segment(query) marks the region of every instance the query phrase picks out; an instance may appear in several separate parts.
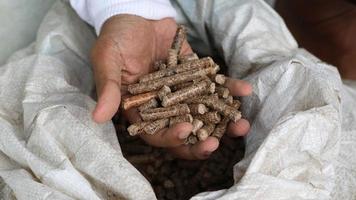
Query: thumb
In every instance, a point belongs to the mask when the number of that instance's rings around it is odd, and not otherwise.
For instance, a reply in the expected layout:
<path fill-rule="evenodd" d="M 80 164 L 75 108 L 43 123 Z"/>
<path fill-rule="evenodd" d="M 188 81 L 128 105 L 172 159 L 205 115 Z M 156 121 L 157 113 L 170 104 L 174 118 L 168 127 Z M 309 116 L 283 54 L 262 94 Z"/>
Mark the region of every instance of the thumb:
<path fill-rule="evenodd" d="M 121 89 L 121 70 L 123 63 L 119 51 L 111 41 L 111 40 L 108 41 L 99 37 L 92 51 L 92 60 L 96 85 L 97 92 L 98 96 L 98 101 L 96 106 L 92 114 L 93 120 L 99 123 L 103 123 L 110 120 L 114 116 L 118 109 L 120 104 L 121 96 L 120 87 Z"/>

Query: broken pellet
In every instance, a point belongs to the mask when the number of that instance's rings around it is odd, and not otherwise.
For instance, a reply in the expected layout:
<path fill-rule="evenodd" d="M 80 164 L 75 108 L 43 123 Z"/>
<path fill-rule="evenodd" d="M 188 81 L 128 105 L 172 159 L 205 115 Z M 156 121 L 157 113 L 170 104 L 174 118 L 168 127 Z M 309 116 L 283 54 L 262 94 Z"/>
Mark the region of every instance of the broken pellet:
<path fill-rule="evenodd" d="M 138 109 L 140 112 L 151 108 L 155 108 L 159 106 L 157 105 L 159 105 L 157 100 L 154 98 L 152 99 L 138 107 Z"/>
<path fill-rule="evenodd" d="M 178 62 L 178 54 L 177 50 L 173 49 L 169 49 L 168 51 L 167 66 L 168 68 L 172 68 L 177 66 Z"/>
<path fill-rule="evenodd" d="M 240 118 L 241 120 L 241 112 L 240 112 L 236 109 L 232 107 L 230 107 L 230 106 L 225 109 L 226 110 L 220 111 L 220 112 L 224 114 L 226 116 L 230 118 L 233 122 L 237 122 Z"/>
<path fill-rule="evenodd" d="M 207 89 L 208 94 L 214 94 L 216 88 L 215 83 L 214 83 L 209 80 L 208 83 L 209 81 L 209 85 Z"/>
<path fill-rule="evenodd" d="M 209 57 L 205 57 L 191 62 L 180 64 L 175 67 L 171 68 L 167 68 L 159 70 L 149 74 L 143 75 L 139 80 L 140 83 L 146 82 L 159 79 L 163 77 L 170 76 L 180 73 L 188 71 L 195 69 L 202 68 L 214 67 L 214 61 Z"/>
<path fill-rule="evenodd" d="M 208 81 L 202 81 L 200 82 L 192 85 L 186 88 L 184 88 L 180 90 L 175 91 L 174 93 L 169 94 L 162 99 L 162 106 L 166 107 L 180 102 L 193 96 L 195 96 L 199 95 L 203 93 L 209 88 L 211 87 Z"/>
<path fill-rule="evenodd" d="M 226 116 L 220 123 L 216 125 L 215 129 L 212 134 L 212 136 L 213 136 L 220 140 L 226 131 L 229 120 Z"/>
<path fill-rule="evenodd" d="M 162 102 L 163 97 L 164 97 L 169 94 L 171 93 L 171 91 L 170 87 L 169 87 L 165 85 L 166 86 L 164 86 L 158 91 L 157 95 Z"/>
<path fill-rule="evenodd" d="M 148 101 L 158 96 L 156 91 L 152 91 L 150 92 L 149 92 L 133 96 L 130 97 L 123 100 L 123 106 L 124 110 L 130 109 L 130 108 L 139 106 L 139 105 L 143 104 Z"/>
<path fill-rule="evenodd" d="M 241 118 L 241 113 L 235 108 L 226 104 L 226 103 L 219 99 L 218 100 L 218 96 L 214 95 L 210 95 L 208 96 L 202 96 L 186 100 L 185 103 L 202 103 L 211 108 L 214 110 L 218 111 L 223 115 L 235 122 Z"/>
<path fill-rule="evenodd" d="M 161 61 L 156 61 L 154 64 L 153 68 L 155 71 L 162 70 L 167 68 L 166 64 L 162 61 L 160 60 Z"/>
<path fill-rule="evenodd" d="M 198 54 L 192 53 L 184 55 L 182 55 L 178 56 L 178 60 L 180 64 L 189 62 L 194 61 L 199 59 L 200 58 L 196 55 Z"/>
<path fill-rule="evenodd" d="M 241 103 L 239 100 L 234 99 L 231 105 L 233 107 L 236 109 L 238 109 L 240 107 Z"/>
<path fill-rule="evenodd" d="M 164 119 L 160 119 L 152 122 L 147 125 L 143 128 L 143 131 L 147 134 L 151 134 L 149 135 L 155 134 L 155 133 L 169 125 L 169 119 L 165 118 Z"/>
<path fill-rule="evenodd" d="M 223 98 L 227 98 L 228 97 L 230 93 L 228 88 L 221 86 L 217 86 L 216 89 L 216 93 L 217 93 L 219 97 Z"/>
<path fill-rule="evenodd" d="M 131 124 L 127 129 L 130 135 L 133 136 L 140 134 L 144 132 L 143 129 L 144 127 L 150 123 L 151 122 L 136 122 L 138 123 Z"/>
<path fill-rule="evenodd" d="M 228 95 L 228 97 L 224 99 L 224 102 L 229 105 L 231 106 L 233 103 L 233 97 L 230 95 Z"/>
<path fill-rule="evenodd" d="M 177 51 L 178 56 L 179 55 L 183 44 L 186 38 L 186 28 L 184 26 L 180 25 L 179 25 L 176 32 L 175 36 L 173 40 L 171 48 Z"/>
<path fill-rule="evenodd" d="M 208 105 L 209 106 L 218 111 L 230 119 L 235 122 L 240 119 L 241 119 L 241 112 L 240 112 L 235 108 L 226 104 L 220 100 L 215 104 L 215 106 L 213 102 Z"/>
<path fill-rule="evenodd" d="M 216 64 L 214 64 L 213 69 L 215 73 L 210 74 L 213 75 L 217 73 L 220 69 L 220 66 Z"/>
<path fill-rule="evenodd" d="M 133 84 L 128 86 L 128 91 L 132 94 L 137 94 L 145 92 L 153 91 L 159 89 L 163 86 L 166 85 L 170 87 L 170 86 L 181 83 L 194 80 L 195 79 L 209 74 L 213 74 L 217 72 L 218 68 L 214 67 L 207 67 L 209 68 L 197 69 L 193 69 L 193 70 L 166 77 L 156 80 L 154 80 L 142 83 Z"/>
<path fill-rule="evenodd" d="M 221 121 L 221 117 L 219 113 L 216 111 L 212 111 L 214 112 L 208 112 L 204 114 L 193 115 L 195 116 L 193 117 L 202 121 L 206 124 L 216 124 L 220 122 Z"/>
<path fill-rule="evenodd" d="M 192 115 L 203 114 L 207 112 L 208 112 L 208 108 L 203 104 L 188 104 L 190 111 L 190 112 Z"/>
<path fill-rule="evenodd" d="M 169 127 L 171 127 L 176 124 L 184 122 L 187 122 L 192 123 L 193 119 L 192 115 L 188 114 L 184 114 L 186 115 L 183 115 L 172 117 L 169 119 Z"/>
<path fill-rule="evenodd" d="M 197 119 L 193 119 L 192 125 L 193 127 L 192 131 L 193 135 L 196 135 L 196 131 L 203 127 L 204 124 L 201 120 Z"/>
<path fill-rule="evenodd" d="M 200 142 L 201 141 L 205 141 L 210 135 L 214 130 L 215 126 L 215 124 L 205 124 L 202 128 L 197 131 L 197 136 Z"/>
<path fill-rule="evenodd" d="M 167 118 L 180 115 L 189 114 L 190 112 L 189 108 L 187 104 L 179 104 L 169 107 L 164 107 L 149 109 L 140 112 L 140 115 L 144 121 L 156 120 L 158 119 Z"/>
<path fill-rule="evenodd" d="M 197 136 L 193 135 L 189 135 L 185 142 L 185 144 L 192 144 L 192 145 L 197 143 L 198 141 L 198 140 Z"/>
<path fill-rule="evenodd" d="M 227 79 L 226 76 L 225 76 L 222 74 L 216 74 L 213 78 L 213 80 L 217 83 L 221 85 L 224 85 Z"/>

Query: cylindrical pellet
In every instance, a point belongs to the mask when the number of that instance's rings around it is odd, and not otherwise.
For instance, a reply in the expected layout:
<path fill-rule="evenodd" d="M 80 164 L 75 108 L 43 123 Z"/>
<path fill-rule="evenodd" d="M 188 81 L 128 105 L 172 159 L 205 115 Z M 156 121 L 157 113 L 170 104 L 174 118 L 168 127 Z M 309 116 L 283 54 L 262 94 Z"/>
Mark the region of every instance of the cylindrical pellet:
<path fill-rule="evenodd" d="M 144 121 L 148 121 L 171 117 L 180 115 L 189 114 L 190 112 L 189 108 L 187 104 L 178 104 L 170 107 L 160 108 L 156 108 L 145 110 L 139 113 Z"/>
<path fill-rule="evenodd" d="M 164 119 L 160 119 L 152 122 L 147 125 L 143 128 L 143 130 L 146 134 L 150 134 L 150 135 L 154 134 L 160 130 L 168 126 L 169 124 L 169 119 L 165 118 Z"/>
<path fill-rule="evenodd" d="M 123 109 L 125 110 L 129 109 L 133 107 L 136 107 L 143 104 L 156 97 L 157 97 L 157 92 L 155 91 L 151 91 L 153 92 L 149 92 L 133 96 L 130 97 L 123 100 Z"/>

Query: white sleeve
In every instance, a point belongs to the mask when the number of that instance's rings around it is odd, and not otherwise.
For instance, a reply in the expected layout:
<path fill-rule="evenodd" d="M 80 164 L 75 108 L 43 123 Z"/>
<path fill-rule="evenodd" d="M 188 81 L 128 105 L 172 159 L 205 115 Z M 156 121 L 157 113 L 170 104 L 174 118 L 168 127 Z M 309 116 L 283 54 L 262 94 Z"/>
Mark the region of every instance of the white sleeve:
<path fill-rule="evenodd" d="M 70 4 L 82 19 L 91 25 L 95 27 L 96 33 L 99 34 L 101 27 L 106 20 L 111 17 L 118 14 L 131 14 L 140 16 L 149 19 L 156 20 L 168 17 L 175 17 L 176 13 L 169 0 L 70 0 Z"/>

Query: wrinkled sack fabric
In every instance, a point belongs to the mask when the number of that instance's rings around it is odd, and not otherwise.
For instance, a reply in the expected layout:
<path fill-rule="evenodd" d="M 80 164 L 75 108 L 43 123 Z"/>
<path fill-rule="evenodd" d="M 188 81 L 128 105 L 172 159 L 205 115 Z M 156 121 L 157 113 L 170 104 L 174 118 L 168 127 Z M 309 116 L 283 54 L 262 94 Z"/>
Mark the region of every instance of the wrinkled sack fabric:
<path fill-rule="evenodd" d="M 95 38 L 91 29 L 79 19 L 67 3 L 61 1 L 57 1 L 42 22 L 38 31 L 36 41 L 27 48 L 15 53 L 6 64 L 0 67 L 0 176 L 2 180 L 0 196 L 4 199 L 21 199 L 25 200 L 54 199 L 81 199 L 85 200 L 114 199 L 154 199 L 155 195 L 148 182 L 122 155 L 116 134 L 112 123 L 101 125 L 92 122 L 90 115 L 96 103 L 89 97 L 93 88 L 92 72 L 88 59 L 89 50 Z"/>
<path fill-rule="evenodd" d="M 174 3 L 180 15 L 178 21 L 187 25 L 191 34 L 189 38 L 193 47 L 201 54 L 218 55 L 224 58 L 231 76 L 244 79 L 252 83 L 255 92 L 249 97 L 243 98 L 243 114 L 251 123 L 251 132 L 246 138 L 246 157 L 234 167 L 235 186 L 223 190 L 198 194 L 193 199 L 356 199 L 356 181 L 356 134 L 356 89 L 354 81 L 343 84 L 336 69 L 324 63 L 298 47 L 296 43 L 277 14 L 263 1 L 254 0 L 186 1 L 182 0 Z M 53 199 L 156 199 L 152 189 L 141 174 L 123 158 L 112 123 L 101 125 L 92 122 L 90 114 L 95 104 L 91 97 L 93 89 L 92 73 L 87 55 L 95 38 L 92 30 L 79 19 L 65 1 L 57 1 L 43 20 L 38 31 L 36 40 L 28 47 L 13 54 L 6 64 L 0 67 L 0 199 L 24 199 L 28 200 Z"/>

